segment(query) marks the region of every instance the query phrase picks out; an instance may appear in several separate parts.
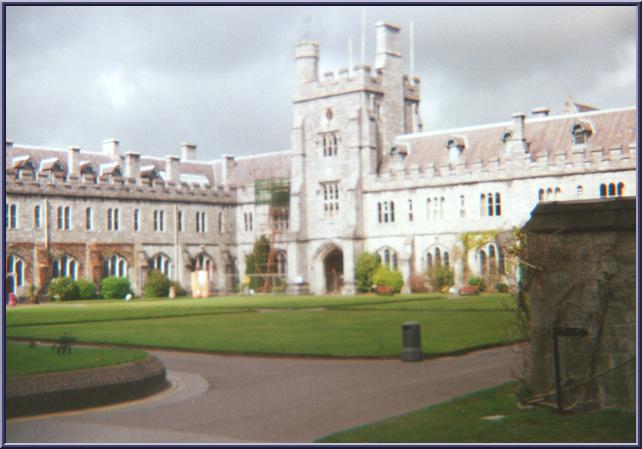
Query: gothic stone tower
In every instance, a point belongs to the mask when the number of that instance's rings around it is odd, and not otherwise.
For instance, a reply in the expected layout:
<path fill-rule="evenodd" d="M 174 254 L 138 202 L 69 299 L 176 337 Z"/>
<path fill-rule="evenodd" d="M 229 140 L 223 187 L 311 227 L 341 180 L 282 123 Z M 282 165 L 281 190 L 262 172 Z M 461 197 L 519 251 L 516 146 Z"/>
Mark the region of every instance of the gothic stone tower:
<path fill-rule="evenodd" d="M 300 284 L 308 284 L 311 291 L 317 294 L 336 293 L 351 294 L 355 292 L 354 262 L 363 245 L 362 177 L 377 173 L 383 152 L 389 151 L 397 135 L 419 131 L 421 124 L 418 114 L 419 94 L 419 78 L 410 79 L 403 72 L 399 37 L 401 28 L 381 22 L 376 26 L 376 57 L 374 69 L 366 65 L 340 69 L 337 76 L 332 72 L 325 73 L 323 79 L 318 78 L 319 46 L 317 42 L 305 41 L 296 44 L 297 85 L 294 101 L 294 117 L 291 135 L 292 147 L 291 224 L 298 237 L 289 249 L 289 279 L 297 279 Z"/>

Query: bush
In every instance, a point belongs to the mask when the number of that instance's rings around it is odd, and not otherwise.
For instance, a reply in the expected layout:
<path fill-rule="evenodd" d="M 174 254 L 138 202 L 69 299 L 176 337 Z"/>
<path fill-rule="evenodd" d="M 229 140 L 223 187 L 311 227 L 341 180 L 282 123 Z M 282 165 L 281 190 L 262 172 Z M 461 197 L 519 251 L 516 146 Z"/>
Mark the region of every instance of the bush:
<path fill-rule="evenodd" d="M 168 278 L 162 273 L 156 270 L 150 270 L 147 275 L 144 287 L 144 297 L 167 297 L 169 293 L 170 282 Z"/>
<path fill-rule="evenodd" d="M 100 285 L 101 294 L 104 299 L 124 299 L 127 294 L 131 293 L 131 289 L 129 279 L 122 277 L 110 276 L 102 279 Z"/>
<path fill-rule="evenodd" d="M 187 291 L 183 288 L 179 282 L 175 281 L 171 281 L 169 286 L 174 286 L 175 290 L 176 297 L 186 296 L 187 295 Z"/>
<path fill-rule="evenodd" d="M 497 292 L 500 292 L 505 293 L 509 291 L 509 288 L 507 284 L 499 282 L 495 284 L 495 288 Z"/>
<path fill-rule="evenodd" d="M 61 278 L 56 278 L 51 281 L 48 287 L 48 293 L 51 298 L 59 301 L 76 300 L 80 298 L 80 295 L 78 285 L 69 277 L 59 277 Z"/>
<path fill-rule="evenodd" d="M 377 269 L 372 277 L 373 283 L 378 286 L 382 286 L 393 287 L 396 293 L 400 292 L 401 288 L 403 287 L 404 283 L 401 273 L 397 271 L 393 271 L 389 270 L 386 266 L 381 265 Z"/>
<path fill-rule="evenodd" d="M 79 295 L 80 299 L 93 299 L 97 298 L 97 294 L 95 284 L 89 280 L 85 279 L 78 279 L 75 283 L 77 284 L 79 291 Z"/>
<path fill-rule="evenodd" d="M 436 265 L 428 270 L 428 277 L 433 291 L 441 291 L 450 287 L 454 284 L 454 275 L 452 270 L 447 267 L 439 265 Z"/>
<path fill-rule="evenodd" d="M 428 291 L 428 289 L 426 286 L 425 277 L 418 273 L 414 273 L 410 276 L 409 283 L 411 292 L 416 293 L 424 293 Z"/>
<path fill-rule="evenodd" d="M 485 289 L 485 284 L 483 278 L 476 276 L 472 276 L 468 281 L 468 285 L 474 286 L 478 287 L 479 291 L 484 291 Z"/>
<path fill-rule="evenodd" d="M 378 267 L 381 265 L 381 259 L 379 255 L 375 253 L 361 252 L 357 258 L 355 268 L 355 278 L 357 285 L 357 290 L 360 292 L 367 292 L 371 291 L 373 283 L 373 276 Z"/>

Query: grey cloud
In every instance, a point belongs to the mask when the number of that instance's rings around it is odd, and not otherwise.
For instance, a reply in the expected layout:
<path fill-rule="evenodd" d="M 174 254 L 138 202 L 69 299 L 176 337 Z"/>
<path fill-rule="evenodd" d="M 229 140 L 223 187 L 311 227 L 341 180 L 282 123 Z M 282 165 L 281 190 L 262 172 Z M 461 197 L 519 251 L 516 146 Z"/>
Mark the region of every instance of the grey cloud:
<path fill-rule="evenodd" d="M 305 38 L 321 42 L 321 70 L 337 69 L 348 64 L 348 36 L 352 37 L 354 63 L 360 62 L 361 7 L 267 7 L 263 6 L 119 7 L 64 7 L 23 6 L 7 8 L 7 137 L 22 143 L 67 146 L 76 143 L 87 149 L 98 149 L 103 138 L 118 137 L 125 147 L 158 155 L 176 153 L 180 142 L 187 139 L 199 145 L 200 158 L 213 159 L 224 153 L 240 155 L 288 148 L 294 82 L 294 43 Z M 578 100 L 604 107 L 627 106 L 636 103 L 635 59 L 636 19 L 634 7 L 398 7 L 367 7 L 367 63 L 374 63 L 374 22 L 384 20 L 402 25 L 402 49 L 408 66 L 408 22 L 415 21 L 415 73 L 422 78 L 422 110 L 427 130 L 508 120 L 512 112 L 527 111 L 538 106 L 558 107 L 569 93 Z"/>

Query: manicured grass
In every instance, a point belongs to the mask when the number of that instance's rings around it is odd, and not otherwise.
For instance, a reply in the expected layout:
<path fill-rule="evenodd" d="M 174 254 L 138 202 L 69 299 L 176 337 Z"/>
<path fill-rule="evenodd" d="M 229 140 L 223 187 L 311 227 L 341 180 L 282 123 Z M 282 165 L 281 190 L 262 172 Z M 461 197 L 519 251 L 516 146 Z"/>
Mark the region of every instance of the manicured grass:
<path fill-rule="evenodd" d="M 6 346 L 6 373 L 9 378 L 24 375 L 51 372 L 65 371 L 121 364 L 145 358 L 148 353 L 139 350 L 115 348 L 111 349 L 72 347 L 71 354 L 57 354 L 55 350 L 51 350 L 51 345 L 38 345 L 32 349 L 26 344 L 7 341 Z"/>
<path fill-rule="evenodd" d="M 596 443 L 635 442 L 636 424 L 635 414 L 612 410 L 606 410 L 588 413 L 559 415 L 555 410 L 541 407 L 521 411 L 516 407 L 515 384 L 506 384 L 499 387 L 481 391 L 401 416 L 354 428 L 322 438 L 317 442 L 330 443 Z M 486 420 L 481 418 L 504 415 L 500 420 Z"/>
<path fill-rule="evenodd" d="M 42 338 L 55 339 L 66 333 L 84 342 L 110 343 L 222 352 L 328 356 L 398 356 L 401 348 L 401 324 L 406 321 L 418 321 L 421 325 L 423 351 L 427 354 L 443 354 L 509 342 L 513 315 L 507 307 L 511 300 L 508 295 L 489 295 L 472 298 L 445 299 L 442 295 L 400 295 L 390 298 L 371 296 L 349 297 L 247 297 L 148 301 L 136 303 L 109 303 L 57 304 L 49 306 L 8 310 L 6 331 L 8 337 Z"/>

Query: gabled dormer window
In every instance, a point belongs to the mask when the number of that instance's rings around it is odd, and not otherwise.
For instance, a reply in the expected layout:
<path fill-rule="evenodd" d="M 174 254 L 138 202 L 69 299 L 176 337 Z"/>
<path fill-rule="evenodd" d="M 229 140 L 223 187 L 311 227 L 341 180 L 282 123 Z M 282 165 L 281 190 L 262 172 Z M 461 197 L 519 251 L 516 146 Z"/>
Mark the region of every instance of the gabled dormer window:
<path fill-rule="evenodd" d="M 593 130 L 592 125 L 588 122 L 579 120 L 574 122 L 570 130 L 572 137 L 574 145 L 584 145 L 587 141 L 589 137 L 593 134 Z"/>
<path fill-rule="evenodd" d="M 449 163 L 455 164 L 459 162 L 461 154 L 466 147 L 465 141 L 463 137 L 457 136 L 452 136 L 448 138 L 446 146 L 447 146 L 449 153 Z"/>

